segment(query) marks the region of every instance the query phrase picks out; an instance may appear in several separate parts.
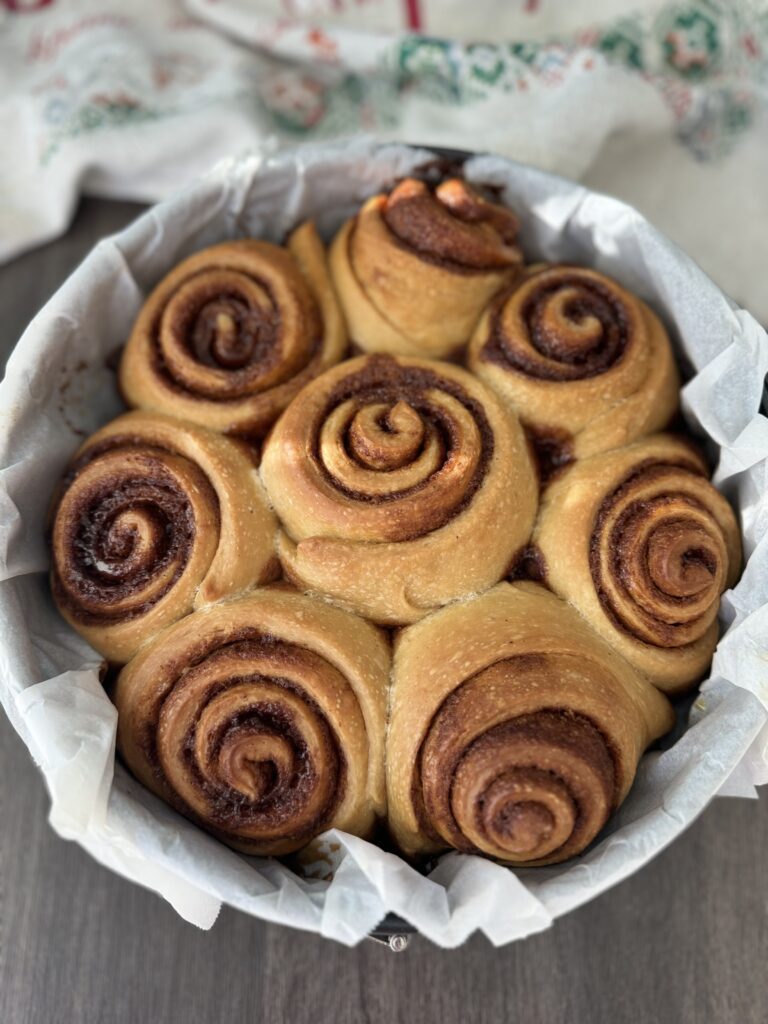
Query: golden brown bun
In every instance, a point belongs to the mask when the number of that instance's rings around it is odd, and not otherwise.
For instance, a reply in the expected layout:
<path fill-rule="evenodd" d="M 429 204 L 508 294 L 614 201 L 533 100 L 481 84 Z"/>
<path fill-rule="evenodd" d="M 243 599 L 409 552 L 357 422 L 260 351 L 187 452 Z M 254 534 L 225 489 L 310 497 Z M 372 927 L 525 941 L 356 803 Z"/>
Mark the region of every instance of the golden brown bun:
<path fill-rule="evenodd" d="M 679 379 L 667 333 L 650 308 L 611 279 L 590 269 L 560 265 L 532 268 L 521 281 L 486 310 L 472 338 L 468 353 L 468 366 L 505 398 L 534 437 L 559 439 L 570 456 L 583 457 L 616 448 L 668 425 L 678 406 Z"/>
<path fill-rule="evenodd" d="M 735 582 L 742 562 L 739 529 L 729 504 L 708 481 L 704 462 L 685 441 L 669 435 L 655 435 L 624 449 L 591 458 L 571 466 L 545 492 L 533 541 L 543 555 L 547 584 L 580 611 L 594 629 L 659 688 L 677 693 L 702 677 L 707 668 L 718 639 L 717 615 L 721 593 Z"/>
<path fill-rule="evenodd" d="M 402 632 L 396 644 L 387 749 L 388 821 L 395 840 L 408 855 L 433 854 L 449 847 L 480 853 L 515 864 L 552 864 L 578 854 L 591 842 L 630 789 L 639 759 L 646 746 L 669 729 L 675 719 L 669 702 L 605 644 L 569 606 L 541 586 L 532 583 L 500 584 L 480 597 L 448 606 Z"/>
<path fill-rule="evenodd" d="M 166 416 L 133 411 L 118 418 L 93 435 L 77 453 L 55 501 L 52 531 L 52 590 L 60 610 L 69 623 L 109 660 L 120 664 L 131 658 L 140 645 L 165 627 L 196 608 L 274 578 L 279 569 L 275 552 L 276 523 L 258 477 L 253 451 L 241 443 Z"/>
<path fill-rule="evenodd" d="M 290 236 L 286 248 L 250 239 L 226 242 L 207 248 L 183 261 L 160 282 L 144 304 L 123 353 L 118 380 L 129 405 L 165 412 L 221 432 L 261 436 L 304 384 L 343 356 L 346 345 L 346 332 L 328 272 L 325 251 L 312 223 L 306 222 Z"/>
<path fill-rule="evenodd" d="M 330 249 L 331 271 L 348 324 L 352 341 L 365 351 L 433 357 L 447 357 L 467 342 L 483 308 L 500 287 L 518 275 L 522 258 L 516 244 L 518 224 L 516 216 L 505 207 L 486 201 L 462 180 L 450 179 L 433 190 L 421 181 L 406 179 L 388 193 L 373 197 L 341 228 Z"/>
<path fill-rule="evenodd" d="M 329 371 L 304 389 L 279 421 L 265 444 L 261 470 L 264 483 L 283 526 L 277 549 L 288 576 L 300 587 L 327 595 L 372 620 L 391 625 L 416 621 L 430 610 L 460 596 L 485 589 L 499 580 L 530 534 L 537 501 L 537 483 L 523 433 L 515 417 L 484 385 L 456 366 L 418 359 L 377 355 L 355 358 Z"/>
<path fill-rule="evenodd" d="M 252 854 L 285 854 L 298 849 L 320 832 L 333 827 L 364 836 L 385 810 L 383 751 L 390 652 L 379 630 L 350 614 L 277 586 L 194 613 L 164 632 L 121 671 L 116 688 L 119 750 L 138 779 L 157 795 L 232 846 Z"/>

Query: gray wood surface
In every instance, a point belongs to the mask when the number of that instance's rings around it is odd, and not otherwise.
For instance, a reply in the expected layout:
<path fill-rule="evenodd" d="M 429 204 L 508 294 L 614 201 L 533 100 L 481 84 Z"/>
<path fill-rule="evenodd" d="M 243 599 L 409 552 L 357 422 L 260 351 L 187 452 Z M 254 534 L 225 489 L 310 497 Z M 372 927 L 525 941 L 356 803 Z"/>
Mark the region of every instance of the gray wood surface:
<path fill-rule="evenodd" d="M 768 1011 L 768 801 L 717 800 L 687 833 L 639 874 L 561 921 L 546 933 L 497 951 L 477 936 L 459 950 L 445 953 L 418 938 L 400 955 L 366 941 L 354 951 L 225 909 L 211 932 L 203 934 L 180 920 L 158 897 L 129 884 L 92 862 L 82 850 L 57 838 L 46 825 L 48 801 L 42 782 L 23 746 L 0 711 L 0 1024 L 209 1024 L 232 1021 L 307 1022 L 501 1022 L 589 1024 L 766 1024 Z M 134 205 L 90 201 L 84 204 L 68 237 L 0 268 L 1 356 L 6 354 L 31 316 L 98 238 L 122 225 L 136 213 Z"/>

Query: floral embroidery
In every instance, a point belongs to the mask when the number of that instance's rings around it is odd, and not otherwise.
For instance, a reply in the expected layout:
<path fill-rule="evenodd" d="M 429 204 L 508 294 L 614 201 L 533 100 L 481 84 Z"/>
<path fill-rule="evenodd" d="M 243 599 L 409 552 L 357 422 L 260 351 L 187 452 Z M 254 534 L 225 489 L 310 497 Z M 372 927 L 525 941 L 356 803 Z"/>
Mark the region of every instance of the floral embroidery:
<path fill-rule="evenodd" d="M 266 57 L 269 71 L 258 79 L 222 75 L 200 55 L 160 54 L 150 60 L 124 43 L 75 43 L 78 33 L 106 32 L 114 41 L 126 26 L 125 15 L 95 14 L 33 38 L 27 58 L 30 63 L 59 63 L 59 52 L 68 47 L 66 61 L 39 84 L 36 94 L 47 130 L 39 145 L 41 160 L 46 163 L 66 139 L 119 126 L 152 122 L 181 115 L 233 99 L 257 104 L 275 132 L 290 136 L 325 138 L 357 131 L 397 131 L 403 100 L 414 97 L 451 107 L 469 106 L 500 95 L 540 88 L 567 88 L 574 77 L 617 66 L 642 79 L 658 92 L 672 115 L 677 139 L 698 160 L 713 160 L 729 152 L 741 136 L 755 124 L 758 104 L 768 85 L 768 13 L 758 0 L 690 0 L 665 6 L 658 13 L 640 11 L 569 36 L 544 42 L 475 42 L 465 45 L 456 41 L 412 33 L 376 43 L 369 73 L 345 68 L 345 39 L 330 26 L 303 29 L 293 20 L 261 24 L 259 39 L 264 48 L 281 47 L 291 33 L 305 59 L 293 64 Z M 12 0 L 21 9 L 33 6 L 38 0 Z"/>
<path fill-rule="evenodd" d="M 696 0 L 664 8 L 656 17 L 641 12 L 566 39 L 543 43 L 462 45 L 444 40 L 412 36 L 398 43 L 395 63 L 402 74 L 401 86 L 441 102 L 465 105 L 499 93 L 528 88 L 536 84 L 551 88 L 567 85 L 571 73 L 595 69 L 601 60 L 639 74 L 659 92 L 675 118 L 677 139 L 699 160 L 714 159 L 729 152 L 740 135 L 753 124 L 759 97 L 768 83 L 768 14 L 747 2 L 735 3 Z"/>

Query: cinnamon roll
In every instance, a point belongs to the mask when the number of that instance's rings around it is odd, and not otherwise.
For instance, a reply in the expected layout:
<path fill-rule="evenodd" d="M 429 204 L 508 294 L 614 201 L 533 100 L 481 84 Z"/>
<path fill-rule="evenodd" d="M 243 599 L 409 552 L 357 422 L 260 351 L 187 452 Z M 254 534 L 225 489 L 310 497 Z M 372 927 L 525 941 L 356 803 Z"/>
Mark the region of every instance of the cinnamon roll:
<path fill-rule="evenodd" d="M 253 452 L 241 443 L 161 414 L 132 412 L 119 417 L 92 436 L 80 449 L 62 483 L 54 503 L 51 534 L 53 595 L 62 614 L 101 654 L 117 664 L 127 661 L 144 641 L 191 610 L 274 578 L 279 569 L 275 551 L 276 522 L 259 480 Z"/>
<path fill-rule="evenodd" d="M 617 451 L 587 459 L 569 468 L 545 493 L 533 539 L 545 563 L 547 584 L 573 605 L 610 644 L 658 687 L 669 692 L 684 689 L 704 675 L 718 640 L 717 612 L 721 593 L 735 582 L 742 562 L 739 529 L 731 507 L 709 482 L 705 463 L 685 441 L 669 435 L 656 435 Z"/>
<path fill-rule="evenodd" d="M 379 623 L 394 625 L 415 621 L 430 610 L 462 595 L 482 590 L 498 581 L 530 534 L 537 501 L 537 482 L 522 430 L 514 416 L 484 385 L 456 366 L 418 359 L 377 355 L 348 360 L 308 385 L 279 419 L 265 446 L 260 472 L 282 525 L 277 550 L 286 573 L 298 586 L 331 597 Z"/>
<path fill-rule="evenodd" d="M 160 282 L 142 308 L 123 353 L 119 376 L 120 386 L 129 405 L 171 414 L 221 432 L 260 437 L 303 385 L 343 356 L 347 336 L 328 273 L 325 251 L 313 225 L 308 221 L 291 234 L 286 248 L 251 239 L 229 241 L 207 248 L 183 261 Z"/>
<path fill-rule="evenodd" d="M 593 270 L 565 265 L 540 265 L 492 303 L 481 318 L 468 349 L 468 366 L 509 402 L 535 441 L 549 447 L 556 440 L 563 462 L 572 457 L 583 457 L 619 447 L 666 426 L 678 407 L 679 379 L 666 329 L 650 308 L 611 279 Z"/>
<path fill-rule="evenodd" d="M 396 642 L 387 751 L 388 820 L 393 836 L 407 855 L 433 854 L 451 847 L 469 853 L 480 853 L 512 864 L 532 866 L 560 862 L 581 852 L 592 841 L 630 790 L 639 758 L 649 743 L 672 727 L 674 716 L 669 702 L 596 635 L 573 609 L 536 583 L 500 584 L 481 596 L 449 606 L 403 631 Z"/>
<path fill-rule="evenodd" d="M 522 258 L 517 243 L 518 219 L 510 209 L 485 200 L 463 180 L 449 179 L 433 189 L 420 180 L 405 179 L 388 194 L 374 196 L 341 229 L 330 250 L 331 271 L 348 324 L 352 341 L 365 351 L 436 357 L 447 357 L 467 342 L 481 312 L 496 291 L 519 274 Z"/>
<path fill-rule="evenodd" d="M 384 636 L 374 627 L 349 613 L 285 590 L 282 584 L 196 613 L 168 628 L 125 667 L 118 678 L 115 699 L 118 710 L 118 748 L 136 778 L 165 801 L 225 842 L 247 853 L 281 855 L 297 850 L 322 831 L 333 827 L 364 836 L 385 809 L 383 750 L 390 651 Z"/>

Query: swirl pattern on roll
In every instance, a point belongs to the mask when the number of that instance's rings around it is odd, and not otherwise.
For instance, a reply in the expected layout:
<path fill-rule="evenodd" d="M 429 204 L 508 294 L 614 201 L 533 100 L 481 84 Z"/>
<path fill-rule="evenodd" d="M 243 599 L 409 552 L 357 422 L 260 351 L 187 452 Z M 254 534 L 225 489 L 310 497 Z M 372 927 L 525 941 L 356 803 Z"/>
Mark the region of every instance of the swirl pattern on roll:
<path fill-rule="evenodd" d="M 277 424 L 265 446 L 261 470 L 269 496 L 284 528 L 277 545 L 285 571 L 297 585 L 335 598 L 377 622 L 399 624 L 416 620 L 434 607 L 497 582 L 530 534 L 537 500 L 537 484 L 524 436 L 514 416 L 480 383 L 456 366 L 404 357 L 370 356 L 351 360 L 327 372 L 301 393 Z"/>
<path fill-rule="evenodd" d="M 721 593 L 736 580 L 741 561 L 739 529 L 730 506 L 708 481 L 705 464 L 686 442 L 668 435 L 656 435 L 622 450 L 582 461 L 566 472 L 545 495 L 534 539 L 548 568 L 548 584 L 586 615 L 591 624 L 657 685 L 666 690 L 678 690 L 696 681 L 705 672 L 717 641 L 717 616 Z"/>
<path fill-rule="evenodd" d="M 63 615 L 102 655 L 119 664 L 128 660 L 143 641 L 194 608 L 271 579 L 279 569 L 275 552 L 276 523 L 259 480 L 253 453 L 240 443 L 163 415 L 135 412 L 121 416 L 91 437 L 77 454 L 55 498 L 51 532 L 53 594 Z"/>
<path fill-rule="evenodd" d="M 670 728 L 674 718 L 669 702 L 608 648 L 565 603 L 535 583 L 501 584 L 479 597 L 443 609 L 400 634 L 395 653 L 390 731 L 387 745 L 389 824 L 398 843 L 409 855 L 432 854 L 448 847 L 530 866 L 562 861 L 585 850 L 629 791 L 640 755 L 649 743 Z"/>
<path fill-rule="evenodd" d="M 445 358 L 467 342 L 483 308 L 499 288 L 519 275 L 522 259 L 517 243 L 518 220 L 515 214 L 505 206 L 487 201 L 465 181 L 450 179 L 433 188 L 416 179 L 405 179 L 388 194 L 374 196 L 342 227 L 330 250 L 331 271 L 348 322 L 352 341 L 365 351 Z"/>
<path fill-rule="evenodd" d="M 468 350 L 468 366 L 503 396 L 515 410 L 534 438 L 560 435 L 568 440 L 576 457 L 587 456 L 617 447 L 666 426 L 677 408 L 679 380 L 667 333 L 651 308 L 606 276 L 589 269 L 563 265 L 532 267 L 522 280 L 492 303 L 477 326 Z"/>
<path fill-rule="evenodd" d="M 158 796 L 232 846 L 250 854 L 285 854 L 298 850 L 324 829 L 336 827 L 360 836 L 366 834 L 385 809 L 383 751 L 389 659 L 389 646 L 379 631 L 355 616 L 291 592 L 281 584 L 194 614 L 169 628 L 125 667 L 118 680 L 115 698 L 119 713 L 118 747 L 133 773 Z"/>
<path fill-rule="evenodd" d="M 218 431 L 247 436 L 262 436 L 299 389 L 308 381 L 341 358 L 346 345 L 346 332 L 327 269 L 325 252 L 312 223 L 305 223 L 290 236 L 286 249 L 267 242 L 248 239 L 225 242 L 205 249 L 183 261 L 160 282 L 143 306 L 124 351 L 120 368 L 120 385 L 129 405 L 175 415 Z"/>

